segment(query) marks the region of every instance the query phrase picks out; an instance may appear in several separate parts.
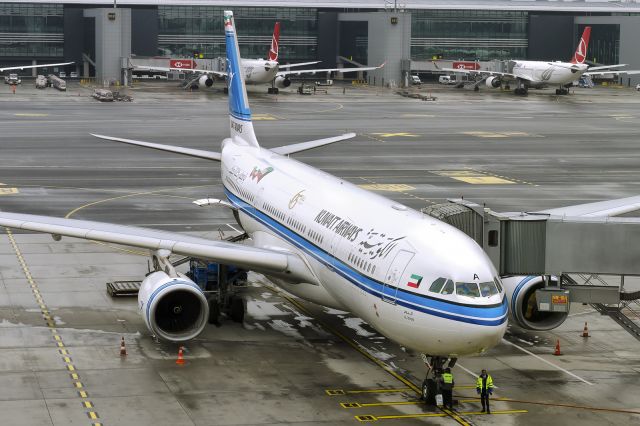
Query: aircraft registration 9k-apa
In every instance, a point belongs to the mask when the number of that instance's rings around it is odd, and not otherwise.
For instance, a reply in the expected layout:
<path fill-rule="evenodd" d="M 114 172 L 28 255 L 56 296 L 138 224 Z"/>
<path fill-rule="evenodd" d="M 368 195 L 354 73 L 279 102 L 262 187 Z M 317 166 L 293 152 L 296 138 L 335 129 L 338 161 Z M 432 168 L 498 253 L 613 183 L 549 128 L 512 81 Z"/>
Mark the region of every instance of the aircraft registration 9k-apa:
<path fill-rule="evenodd" d="M 197 337 L 207 324 L 209 309 L 207 299 L 201 289 L 185 275 L 175 270 L 168 257 L 174 254 L 239 266 L 263 274 L 280 287 L 300 298 L 325 306 L 351 312 L 360 317 L 379 332 L 407 348 L 425 354 L 429 367 L 422 391 L 426 400 L 435 396 L 437 378 L 445 364 L 453 366 L 459 356 L 483 353 L 500 342 L 506 330 L 509 305 L 514 320 L 522 327 L 540 330 L 556 327 L 564 321 L 567 313 L 537 313 L 535 306 L 535 290 L 544 285 L 542 277 L 511 277 L 503 283 L 487 255 L 475 241 L 459 230 L 443 222 L 290 158 L 292 154 L 356 137 L 353 133 L 269 149 L 260 146 L 255 135 L 246 91 L 232 11 L 225 11 L 224 22 L 229 81 L 229 105 L 230 137 L 222 141 L 221 152 L 215 152 L 107 136 L 93 135 L 100 138 L 220 162 L 222 181 L 228 202 L 209 200 L 211 204 L 226 204 L 249 237 L 253 246 L 156 230 L 97 222 L 16 213 L 0 212 L 0 226 L 49 233 L 56 239 L 66 236 L 149 249 L 156 270 L 144 278 L 138 297 L 140 311 L 150 332 L 166 341 L 181 342 Z M 624 204 L 624 200 L 609 210 L 600 203 L 575 207 L 572 214 L 586 214 L 601 211 L 611 214 Z"/>

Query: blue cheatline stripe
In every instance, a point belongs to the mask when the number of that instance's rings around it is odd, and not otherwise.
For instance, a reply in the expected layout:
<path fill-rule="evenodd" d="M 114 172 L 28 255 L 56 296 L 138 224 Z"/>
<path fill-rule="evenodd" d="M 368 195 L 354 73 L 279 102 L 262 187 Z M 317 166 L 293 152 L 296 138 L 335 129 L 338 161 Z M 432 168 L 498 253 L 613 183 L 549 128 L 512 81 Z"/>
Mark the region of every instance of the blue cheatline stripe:
<path fill-rule="evenodd" d="M 178 278 L 175 278 L 170 281 L 162 285 L 155 290 L 151 295 L 147 303 L 146 314 L 148 320 L 150 325 L 152 322 L 150 316 L 150 307 L 152 303 L 155 298 L 160 292 L 166 288 L 171 286 L 180 284 L 189 286 L 193 287 L 202 293 L 202 289 L 194 283 L 190 283 L 182 280 Z"/>
<path fill-rule="evenodd" d="M 516 308 L 516 304 L 517 296 L 524 286 L 526 284 L 534 278 L 536 277 L 534 276 L 529 276 L 525 278 L 516 286 L 516 287 L 513 292 L 511 298 L 511 311 L 513 316 L 513 313 L 517 312 Z"/>
<path fill-rule="evenodd" d="M 361 274 L 344 263 L 289 229 L 236 196 L 225 187 L 225 193 L 230 202 L 243 212 L 269 228 L 291 243 L 309 254 L 361 289 L 377 297 L 382 297 L 384 288 L 383 284 Z M 482 306 L 463 306 L 442 300 L 438 300 L 407 292 L 397 292 L 396 304 L 432 315 L 457 321 L 480 325 L 491 326 L 500 325 L 506 321 L 508 308 L 506 298 L 498 305 Z M 383 294 L 388 299 L 388 294 Z M 396 288 L 392 287 L 392 291 Z"/>

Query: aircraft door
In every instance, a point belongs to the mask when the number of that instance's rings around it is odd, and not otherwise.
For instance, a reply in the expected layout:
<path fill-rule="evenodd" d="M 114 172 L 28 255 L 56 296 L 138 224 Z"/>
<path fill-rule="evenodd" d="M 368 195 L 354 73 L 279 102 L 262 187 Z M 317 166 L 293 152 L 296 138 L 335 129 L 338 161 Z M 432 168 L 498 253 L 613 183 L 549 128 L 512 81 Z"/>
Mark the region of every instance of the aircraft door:
<path fill-rule="evenodd" d="M 414 257 L 415 253 L 405 250 L 400 250 L 395 257 L 388 270 L 385 277 L 383 288 L 382 300 L 394 304 L 396 303 L 398 289 L 401 284 L 400 280 L 411 259 Z"/>

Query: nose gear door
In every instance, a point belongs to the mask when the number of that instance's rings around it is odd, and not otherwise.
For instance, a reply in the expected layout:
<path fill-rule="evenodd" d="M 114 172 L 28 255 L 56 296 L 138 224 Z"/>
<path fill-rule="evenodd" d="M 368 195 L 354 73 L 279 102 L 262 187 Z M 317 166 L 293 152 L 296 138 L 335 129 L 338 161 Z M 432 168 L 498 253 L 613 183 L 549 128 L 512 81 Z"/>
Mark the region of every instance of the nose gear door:
<path fill-rule="evenodd" d="M 400 281 L 404 272 L 412 258 L 414 257 L 415 253 L 405 250 L 400 250 L 396 255 L 385 276 L 382 295 L 382 300 L 389 303 L 394 304 L 396 303 L 398 289 L 401 284 Z"/>

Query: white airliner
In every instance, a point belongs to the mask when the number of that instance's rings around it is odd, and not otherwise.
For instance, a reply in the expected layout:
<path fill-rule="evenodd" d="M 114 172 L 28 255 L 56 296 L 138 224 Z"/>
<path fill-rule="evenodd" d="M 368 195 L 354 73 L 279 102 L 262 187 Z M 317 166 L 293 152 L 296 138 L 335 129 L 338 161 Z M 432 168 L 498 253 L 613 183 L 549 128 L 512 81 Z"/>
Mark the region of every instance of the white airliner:
<path fill-rule="evenodd" d="M 291 85 L 290 76 L 296 75 L 334 72 L 339 73 L 344 73 L 375 70 L 380 68 L 384 65 L 370 67 L 291 70 L 293 68 L 315 64 L 320 61 L 289 64 L 280 64 L 278 60 L 280 29 L 280 22 L 275 22 L 271 45 L 268 52 L 267 59 L 242 59 L 241 63 L 246 84 L 272 84 L 269 93 L 278 93 L 279 89 L 286 88 Z M 216 71 L 193 68 L 181 68 L 136 66 L 133 70 L 148 71 L 160 71 L 165 72 L 174 71 L 191 72 L 197 74 L 201 74 L 199 78 L 194 79 L 194 84 L 202 88 L 209 88 L 213 86 L 215 79 L 227 78 L 227 73 L 222 71 Z"/>
<path fill-rule="evenodd" d="M 488 88 L 499 88 L 515 83 L 516 87 L 513 93 L 526 96 L 529 88 L 542 88 L 550 86 L 559 86 L 555 94 L 562 95 L 568 94 L 568 88 L 582 76 L 589 76 L 615 74 L 638 74 L 640 71 L 622 70 L 611 71 L 612 68 L 619 68 L 627 65 L 622 64 L 594 67 L 589 67 L 585 60 L 592 27 L 586 26 L 576 50 L 570 62 L 530 61 L 519 60 L 509 61 L 513 68 L 511 73 L 482 70 L 473 70 L 446 68 L 442 69 L 446 71 L 484 77 L 475 84 L 476 89 L 483 81 Z"/>
<path fill-rule="evenodd" d="M 67 65 L 73 64 L 75 62 L 66 62 L 64 63 L 52 63 L 48 64 L 28 65 L 16 66 L 4 67 L 0 67 L 0 73 L 5 71 L 16 70 L 21 70 L 37 68 L 50 67 L 66 66 Z"/>

